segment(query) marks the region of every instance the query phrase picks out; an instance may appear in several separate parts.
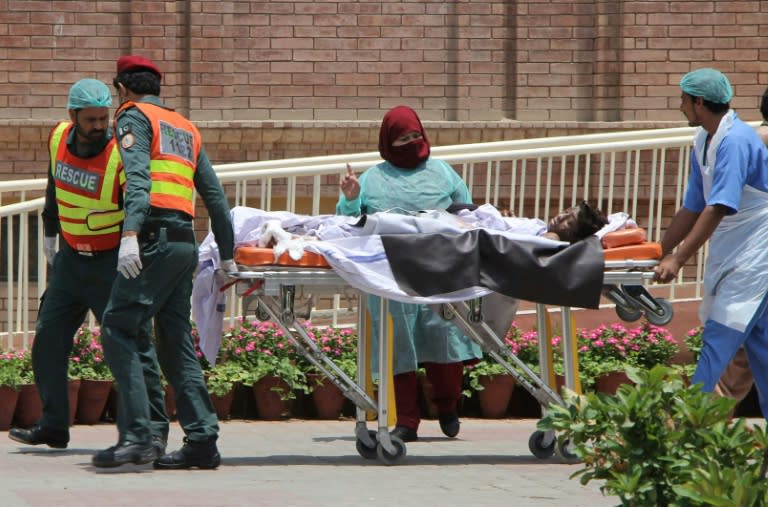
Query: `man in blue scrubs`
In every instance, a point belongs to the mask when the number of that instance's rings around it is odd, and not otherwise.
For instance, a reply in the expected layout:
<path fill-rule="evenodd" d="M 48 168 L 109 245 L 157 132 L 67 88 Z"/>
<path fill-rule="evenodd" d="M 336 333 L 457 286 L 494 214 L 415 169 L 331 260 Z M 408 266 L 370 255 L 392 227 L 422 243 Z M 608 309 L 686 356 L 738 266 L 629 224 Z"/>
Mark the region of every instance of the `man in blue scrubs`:
<path fill-rule="evenodd" d="M 740 120 L 728 105 L 734 93 L 725 75 L 715 69 L 703 68 L 687 73 L 681 80 L 681 110 L 692 126 L 699 127 L 695 133 L 690 176 L 682 208 L 677 212 L 662 240 L 662 246 L 665 256 L 657 267 L 655 280 L 665 283 L 671 281 L 689 258 L 709 239 L 710 243 L 704 278 L 704 296 L 699 313 L 704 326 L 702 351 L 692 382 L 702 384 L 705 391 L 712 392 L 721 375 L 740 347 L 744 345 L 760 394 L 760 403 L 764 416 L 768 416 L 768 404 L 764 396 L 768 393 L 768 313 L 766 307 L 768 284 L 768 154 L 762 141 L 753 128 Z"/>

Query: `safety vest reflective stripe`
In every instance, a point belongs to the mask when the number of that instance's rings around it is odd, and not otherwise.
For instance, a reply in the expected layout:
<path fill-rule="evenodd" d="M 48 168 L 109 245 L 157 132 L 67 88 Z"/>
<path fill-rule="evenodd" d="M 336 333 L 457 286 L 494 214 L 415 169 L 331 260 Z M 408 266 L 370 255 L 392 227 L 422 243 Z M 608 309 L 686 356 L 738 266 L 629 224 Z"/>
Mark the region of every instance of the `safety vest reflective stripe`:
<path fill-rule="evenodd" d="M 71 122 L 62 122 L 53 130 L 49 139 L 49 151 L 51 155 L 51 169 L 56 187 L 56 198 L 58 206 L 59 220 L 62 236 L 69 245 L 78 250 L 97 251 L 113 249 L 119 245 L 120 227 L 124 217 L 124 211 L 119 209 L 118 198 L 125 180 L 121 165 L 119 152 L 114 141 L 110 142 L 102 153 L 90 159 L 81 159 L 69 153 L 65 140 L 72 126 Z M 83 183 L 100 183 L 100 188 L 90 188 Z"/>
<path fill-rule="evenodd" d="M 150 167 L 154 178 L 164 181 L 173 182 L 191 189 L 194 189 L 194 170 L 188 166 L 167 160 L 151 160 Z"/>
<path fill-rule="evenodd" d="M 201 138 L 198 130 L 190 121 L 175 112 L 153 104 L 144 102 L 126 102 L 117 110 L 116 117 L 123 111 L 130 107 L 137 107 L 150 122 L 153 133 L 150 151 L 150 174 L 151 178 L 150 205 L 161 208 L 180 210 L 194 217 L 194 177 L 197 161 L 201 147 Z"/>
<path fill-rule="evenodd" d="M 49 151 L 52 173 L 55 174 L 56 157 L 63 134 L 71 124 L 70 122 L 60 122 L 51 133 L 49 141 Z"/>
<path fill-rule="evenodd" d="M 163 198 L 172 198 L 185 199 L 191 203 L 193 196 L 193 190 L 181 185 L 172 182 L 158 181 L 156 180 L 151 183 L 151 193 L 166 194 Z"/>

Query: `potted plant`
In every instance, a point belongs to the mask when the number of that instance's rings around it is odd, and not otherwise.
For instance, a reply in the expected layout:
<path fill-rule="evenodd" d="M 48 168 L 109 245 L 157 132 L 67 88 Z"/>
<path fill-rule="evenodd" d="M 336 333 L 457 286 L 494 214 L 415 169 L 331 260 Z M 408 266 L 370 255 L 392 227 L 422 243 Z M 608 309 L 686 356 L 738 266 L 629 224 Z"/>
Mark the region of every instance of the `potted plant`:
<path fill-rule="evenodd" d="M 307 334 L 315 342 L 319 349 L 337 365 L 350 379 L 355 380 L 357 373 L 357 336 L 354 330 L 349 328 L 315 327 L 307 323 Z M 318 418 L 323 419 L 337 419 L 341 414 L 345 399 L 343 393 L 334 383 L 307 361 L 301 361 L 301 365 L 307 377 L 308 387 L 311 393 L 313 405 Z"/>
<path fill-rule="evenodd" d="M 218 418 L 222 420 L 229 419 L 232 403 L 234 396 L 234 389 L 237 384 L 248 380 L 248 375 L 242 364 L 234 361 L 225 361 L 220 362 L 204 371 L 206 379 L 206 385 L 213 405 L 216 410 Z"/>
<path fill-rule="evenodd" d="M 486 353 L 478 363 L 466 367 L 466 378 L 469 389 L 468 393 L 476 393 L 480 404 L 481 414 L 485 417 L 505 417 L 511 398 L 522 405 L 520 408 L 525 416 L 531 411 L 538 411 L 538 402 L 526 391 L 522 391 L 520 397 L 516 394 L 514 377 L 503 367 Z M 539 339 L 537 330 L 524 331 L 513 321 L 503 339 L 508 352 L 514 355 L 535 373 L 539 373 Z"/>
<path fill-rule="evenodd" d="M 465 371 L 470 389 L 476 393 L 480 407 L 481 415 L 486 418 L 500 418 L 505 417 L 515 383 L 515 379 L 505 368 L 485 353 L 482 359 L 475 364 L 466 366 Z"/>
<path fill-rule="evenodd" d="M 24 349 L 16 353 L 21 377 L 21 383 L 19 386 L 19 394 L 14 415 L 15 425 L 25 428 L 30 427 L 38 421 L 42 414 L 42 404 L 35 381 L 31 361 L 31 351 Z"/>
<path fill-rule="evenodd" d="M 579 331 L 577 338 L 580 374 L 585 389 L 592 388 L 613 394 L 620 384 L 630 382 L 625 372 L 627 366 L 635 366 L 643 368 L 650 368 L 659 364 L 667 364 L 679 349 L 669 331 L 664 328 L 646 322 L 635 328 L 629 329 L 622 324 L 601 325 L 594 329 Z"/>
<path fill-rule="evenodd" d="M 113 383 L 113 376 L 104 358 L 103 348 L 100 339 L 100 332 L 99 328 L 91 329 L 83 325 L 74 336 L 73 347 L 70 354 L 69 371 L 70 378 L 76 378 L 80 380 L 79 390 L 76 406 L 76 419 L 83 424 L 94 424 L 99 422 L 106 406 Z"/>
<path fill-rule="evenodd" d="M 277 324 L 268 321 L 248 320 L 240 318 L 236 324 L 224 333 L 220 350 L 223 360 L 239 363 L 245 371 L 243 384 L 252 386 L 259 416 L 265 419 L 278 419 L 291 415 L 287 401 L 295 398 L 294 390 L 307 392 L 306 375 L 296 363 L 294 348 Z"/>
<path fill-rule="evenodd" d="M 10 428 L 18 399 L 20 387 L 23 382 L 22 367 L 23 359 L 19 352 L 9 351 L 4 353 L 0 353 L 0 430 L 7 430 Z"/>

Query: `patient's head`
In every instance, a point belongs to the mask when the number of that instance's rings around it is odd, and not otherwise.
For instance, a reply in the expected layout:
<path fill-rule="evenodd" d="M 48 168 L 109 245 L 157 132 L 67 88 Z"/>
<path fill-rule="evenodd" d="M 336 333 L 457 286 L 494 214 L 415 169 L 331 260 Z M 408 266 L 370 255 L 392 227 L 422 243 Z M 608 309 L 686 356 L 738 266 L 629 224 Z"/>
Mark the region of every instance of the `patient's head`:
<path fill-rule="evenodd" d="M 562 212 L 550 220 L 547 225 L 548 232 L 557 234 L 560 240 L 572 243 L 583 239 L 593 234 L 601 229 L 608 221 L 604 214 L 598 209 L 592 207 L 585 200 L 578 205 L 567 209 Z"/>

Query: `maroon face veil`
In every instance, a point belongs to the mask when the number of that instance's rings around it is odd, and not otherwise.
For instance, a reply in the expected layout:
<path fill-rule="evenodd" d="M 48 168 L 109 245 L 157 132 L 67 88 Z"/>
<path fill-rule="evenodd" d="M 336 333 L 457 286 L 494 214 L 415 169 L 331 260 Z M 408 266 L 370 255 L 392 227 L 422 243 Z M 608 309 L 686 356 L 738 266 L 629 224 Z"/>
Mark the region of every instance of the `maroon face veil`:
<path fill-rule="evenodd" d="M 423 127 L 418 116 L 414 110 L 406 106 L 396 106 L 386 113 L 382 121 L 379 140 L 379 152 L 383 159 L 400 168 L 410 169 L 414 168 L 429 157 L 430 151 L 430 145 Z M 401 146 L 392 146 L 392 142 L 402 136 L 413 132 L 418 132 L 422 133 L 422 138 Z"/>

